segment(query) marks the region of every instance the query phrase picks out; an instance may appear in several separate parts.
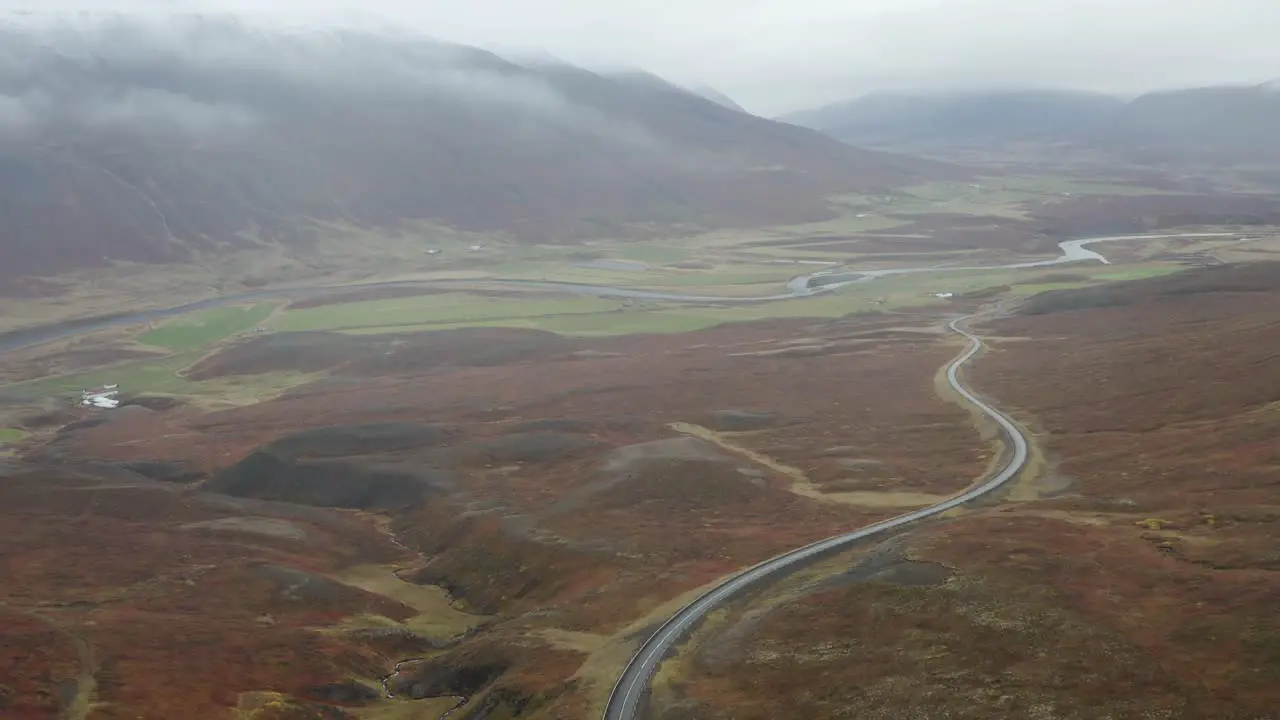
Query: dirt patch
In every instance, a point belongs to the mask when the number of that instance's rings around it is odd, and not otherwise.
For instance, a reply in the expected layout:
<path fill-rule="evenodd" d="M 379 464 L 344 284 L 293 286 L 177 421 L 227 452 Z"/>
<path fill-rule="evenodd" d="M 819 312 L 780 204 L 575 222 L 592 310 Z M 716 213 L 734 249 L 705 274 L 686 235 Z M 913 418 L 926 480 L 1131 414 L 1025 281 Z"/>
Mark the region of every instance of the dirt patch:
<path fill-rule="evenodd" d="M 632 445 L 616 449 L 606 458 L 602 470 L 607 473 L 626 473 L 635 469 L 644 462 L 658 460 L 728 462 L 730 458 L 718 450 L 715 445 L 693 437 L 679 437 Z"/>
<path fill-rule="evenodd" d="M 764 501 L 769 495 L 765 490 L 765 482 L 720 460 L 645 460 L 632 465 L 630 472 L 613 478 L 616 482 L 600 489 L 593 505 L 602 509 L 620 509 L 640 503 L 671 507 L 672 511 L 691 512 L 721 508 L 749 506 Z"/>
<path fill-rule="evenodd" d="M 400 621 L 391 621 L 386 618 L 364 616 L 348 619 L 342 627 L 349 630 L 392 627 L 401 628 L 438 644 L 443 644 L 467 632 L 490 619 L 481 615 L 466 613 L 456 608 L 448 593 L 438 586 L 411 583 L 401 578 L 396 567 L 384 565 L 366 565 L 346 569 L 334 577 L 342 583 L 388 598 L 413 609 L 416 614 Z"/>
<path fill-rule="evenodd" d="M 180 525 L 181 530 L 240 533 L 292 540 L 302 541 L 308 538 L 307 530 L 295 523 L 275 518 L 253 517 L 231 517 Z"/>
<path fill-rule="evenodd" d="M 775 459 L 747 447 L 705 427 L 684 423 L 675 423 L 672 427 L 693 437 L 700 438 L 745 458 L 751 462 L 791 479 L 789 490 L 799 496 L 823 502 L 873 508 L 921 507 L 938 502 L 948 497 L 921 493 L 897 491 L 881 492 L 858 491 L 846 492 L 830 492 L 828 487 L 815 483 L 802 469 L 782 463 Z"/>
<path fill-rule="evenodd" d="M 729 464 L 732 459 L 717 450 L 715 446 L 692 437 L 682 437 L 631 445 L 615 449 L 604 459 L 592 480 L 560 498 L 548 508 L 547 514 L 552 515 L 577 510 L 589 501 L 614 491 L 624 484 L 650 482 L 665 472 L 670 475 L 677 465 L 694 465 L 706 471 L 712 471 L 712 466 Z M 628 491 L 620 491 L 624 498 Z"/>

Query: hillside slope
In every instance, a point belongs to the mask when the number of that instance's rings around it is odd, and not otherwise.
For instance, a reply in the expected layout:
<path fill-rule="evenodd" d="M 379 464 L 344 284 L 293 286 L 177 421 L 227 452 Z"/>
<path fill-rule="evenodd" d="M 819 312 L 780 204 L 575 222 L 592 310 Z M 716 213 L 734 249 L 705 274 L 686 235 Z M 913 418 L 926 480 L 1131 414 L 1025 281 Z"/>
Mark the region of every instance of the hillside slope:
<path fill-rule="evenodd" d="M 972 367 L 972 383 L 1029 429 L 1044 460 L 999 501 L 933 527 L 923 527 L 831 566 L 833 575 L 820 581 L 799 578 L 730 612 L 684 661 L 685 675 L 670 692 L 697 718 L 744 720 L 832 717 L 1027 718 L 1045 712 L 1056 718 L 1262 718 L 1280 703 L 1275 681 L 1280 644 L 1273 599 L 1280 593 L 1280 449 L 1274 441 L 1280 429 L 1280 262 L 1215 268 L 1109 286 L 1042 294 L 1023 312 L 981 327 L 990 348 Z"/>
<path fill-rule="evenodd" d="M 1146 94 L 1127 104 L 1097 143 L 1105 147 L 1123 147 L 1140 159 L 1165 159 L 1246 163 L 1261 160 L 1280 161 L 1280 82 L 1251 87 L 1214 87 Z"/>
<path fill-rule="evenodd" d="M 816 129 L 854 144 L 905 151 L 942 151 L 978 148 L 992 149 L 1027 143 L 1045 146 L 1069 146 L 1085 150 L 1104 151 L 1132 160 L 1159 162 L 1190 161 L 1221 164 L 1280 159 L 1280 84 L 1270 83 L 1258 86 L 1224 86 L 1149 93 L 1127 102 L 1107 95 L 1061 91 L 1020 91 L 926 94 L 877 94 L 783 117 L 784 121 Z"/>
<path fill-rule="evenodd" d="M 1066 142 L 1081 139 L 1104 123 L 1124 105 L 1121 100 L 1106 95 L 1060 91 L 1010 91 L 1006 92 L 974 92 L 922 95 L 882 93 L 786 116 L 782 120 L 822 131 L 850 142 L 880 147 L 909 147 L 919 149 L 937 149 L 1000 145 L 1018 142 Z"/>
<path fill-rule="evenodd" d="M 481 50 L 420 39 L 333 31 L 269 31 L 232 21 L 198 17 L 146 23 L 119 18 L 73 27 L 0 27 L 0 251 L 6 256 L 2 276 L 40 275 L 113 261 L 171 262 L 261 243 L 306 248 L 330 221 L 365 227 L 392 227 L 416 220 L 523 241 L 562 242 L 679 227 L 728 227 L 813 220 L 830 215 L 823 197 L 834 192 L 907 183 L 941 166 L 852 148 L 815 133 L 734 111 L 652 77 L 605 76 L 558 63 L 518 65 Z"/>

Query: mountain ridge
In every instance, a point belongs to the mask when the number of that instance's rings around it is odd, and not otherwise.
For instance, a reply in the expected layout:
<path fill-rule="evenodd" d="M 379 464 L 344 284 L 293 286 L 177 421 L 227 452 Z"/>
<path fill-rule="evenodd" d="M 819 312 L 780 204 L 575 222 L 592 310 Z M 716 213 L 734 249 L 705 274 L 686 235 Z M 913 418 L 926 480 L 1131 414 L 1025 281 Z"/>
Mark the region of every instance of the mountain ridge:
<path fill-rule="evenodd" d="M 931 93 L 878 93 L 782 116 L 780 120 L 816 129 L 851 143 L 898 151 L 943 151 L 968 148 L 997 148 L 1020 143 L 1066 146 L 1084 150 L 1099 150 L 1131 159 L 1154 161 L 1190 161 L 1226 163 L 1263 158 L 1280 160 L 1280 80 L 1258 85 L 1226 85 L 1155 91 L 1126 100 L 1117 96 L 1073 90 L 1014 90 Z"/>
<path fill-rule="evenodd" d="M 517 64 L 488 51 L 421 38 L 350 31 L 276 32 L 217 17 L 141 23 L 117 16 L 95 25 L 35 30 L 12 24 L 0 29 L 0 215 L 10 229 L 0 240 L 8 257 L 0 278 L 46 275 L 113 262 L 187 262 L 199 255 L 275 243 L 304 252 L 324 234 L 326 223 L 393 229 L 420 222 L 524 242 L 572 243 L 591 238 L 813 221 L 834 216 L 825 197 L 845 191 L 898 185 L 955 169 L 933 162 L 855 149 L 818 133 L 728 109 L 660 79 L 610 76 L 559 63 Z"/>

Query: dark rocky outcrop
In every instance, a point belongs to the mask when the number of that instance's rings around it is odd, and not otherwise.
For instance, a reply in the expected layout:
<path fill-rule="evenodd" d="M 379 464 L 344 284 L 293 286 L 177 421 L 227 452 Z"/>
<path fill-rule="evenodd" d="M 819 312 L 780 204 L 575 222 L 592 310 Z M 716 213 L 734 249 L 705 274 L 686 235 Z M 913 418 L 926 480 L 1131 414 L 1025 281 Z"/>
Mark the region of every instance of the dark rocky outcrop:
<path fill-rule="evenodd" d="M 446 471 L 425 467 L 412 472 L 402 469 L 381 469 L 371 463 L 312 460 L 302 460 L 266 450 L 260 450 L 209 479 L 201 489 L 235 496 L 319 506 L 368 510 L 388 510 L 401 509 L 421 503 L 435 487 L 452 483 L 452 476 Z"/>
<path fill-rule="evenodd" d="M 442 446 L 454 436 L 449 428 L 437 425 L 408 423 L 370 423 L 368 424 L 332 426 L 305 430 L 285 436 L 264 447 L 264 451 L 282 456 L 300 458 L 347 457 L 357 455 L 371 455 Z"/>
<path fill-rule="evenodd" d="M 184 484 L 198 481 L 205 478 L 206 474 L 191 468 L 182 462 L 178 462 L 154 460 L 142 460 L 120 463 L 120 467 L 153 480 L 173 483 Z"/>

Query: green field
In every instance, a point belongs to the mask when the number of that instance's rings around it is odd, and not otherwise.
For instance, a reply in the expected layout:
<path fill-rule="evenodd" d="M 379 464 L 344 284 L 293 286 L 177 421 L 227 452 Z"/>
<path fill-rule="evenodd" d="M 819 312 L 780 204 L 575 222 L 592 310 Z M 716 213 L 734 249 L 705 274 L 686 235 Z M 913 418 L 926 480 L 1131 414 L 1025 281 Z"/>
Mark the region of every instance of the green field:
<path fill-rule="evenodd" d="M 11 385 L 0 391 L 0 397 L 31 401 L 53 396 L 76 397 L 80 390 L 106 384 L 119 384 L 122 391 L 128 393 L 151 393 L 206 398 L 235 403 L 246 402 L 276 395 L 288 389 L 315 379 L 312 375 L 285 372 L 233 377 L 198 382 L 181 377 L 180 372 L 203 355 L 197 351 L 180 354 L 161 359 L 34 382 Z"/>
<path fill-rule="evenodd" d="M 1163 266 L 1135 267 L 1127 270 L 1098 272 L 1092 275 L 1095 279 L 1109 281 L 1122 281 L 1162 276 L 1183 271 L 1185 268 L 1178 266 L 1161 265 Z"/>
<path fill-rule="evenodd" d="M 620 309 L 618 301 L 607 301 L 610 307 L 603 311 L 538 316 L 531 314 L 466 321 L 449 321 L 430 323 L 413 323 L 396 326 L 349 327 L 343 331 L 352 334 L 370 334 L 394 332 L 413 332 L 462 327 L 518 327 L 545 330 L 571 336 L 604 336 L 633 334 L 689 332 L 729 323 L 776 318 L 802 317 L 831 318 L 906 305 L 934 304 L 942 301 L 914 288 L 880 298 L 893 285 L 904 285 L 886 281 L 883 286 L 863 285 L 820 296 L 781 301 L 730 305 L 702 305 L 646 302 L 642 306 Z"/>
<path fill-rule="evenodd" d="M 837 318 L 853 314 L 889 311 L 902 307 L 945 306 L 951 301 L 936 297 L 936 292 L 962 294 L 994 288 L 1010 288 L 1006 294 L 1025 296 L 1045 291 L 1170 274 L 1184 269 L 1167 263 L 1125 266 L 1068 266 L 923 273 L 894 276 L 856 284 L 816 296 L 779 301 L 717 305 L 582 297 L 536 292 L 520 297 L 496 297 L 464 292 L 337 304 L 283 312 L 268 321 L 275 331 L 333 330 L 351 334 L 406 333 L 465 327 L 510 327 L 539 329 L 569 336 L 603 336 L 691 332 L 724 324 L 778 318 Z M 195 381 L 182 377 L 182 371 L 207 353 L 209 344 L 259 323 L 274 310 L 269 304 L 225 309 L 231 312 L 205 311 L 175 320 L 147 334 L 151 343 L 179 351 L 170 357 L 35 382 L 14 384 L 0 391 L 1 398 L 35 401 L 53 396 L 72 397 L 83 388 L 104 384 L 119 384 L 126 393 L 156 393 L 191 397 L 199 401 L 238 404 L 263 400 L 319 377 L 297 373 L 272 373 Z M 0 444 L 13 442 L 26 436 L 20 431 L 0 427 Z M 761 291 L 776 292 L 781 283 L 761 284 Z M 1053 275 L 1079 276 L 1055 282 Z M 699 292 L 692 283 L 688 292 Z"/>
<path fill-rule="evenodd" d="M 516 327 L 545 330 L 568 336 L 610 336 L 634 334 L 657 334 L 691 332 L 728 323 L 786 317 L 841 317 L 850 313 L 875 309 L 870 302 L 856 297 L 833 295 L 827 297 L 774 302 L 758 305 L 731 307 L 667 307 L 656 309 L 617 310 L 604 313 L 498 319 L 476 322 L 354 329 L 343 331 L 352 334 L 371 334 L 391 332 L 416 332 L 463 327 Z"/>
<path fill-rule="evenodd" d="M 1106 182 L 1078 180 L 1069 178 L 1016 176 L 995 178 L 990 177 L 978 178 L 971 182 L 932 182 L 908 188 L 894 195 L 892 202 L 879 201 L 875 198 L 864 198 L 863 202 L 877 211 L 911 214 L 954 213 L 962 214 L 1016 218 L 1025 216 L 1027 207 L 1046 202 L 1060 202 L 1074 196 L 1097 195 L 1122 196 L 1136 196 L 1168 193 L 1160 190 L 1122 182 Z"/>
<path fill-rule="evenodd" d="M 620 301 L 590 297 L 572 297 L 533 295 L 526 298 L 498 298 L 466 293 L 440 294 L 329 305 L 286 312 L 270 325 L 273 329 L 281 331 L 356 329 L 432 324 L 480 324 L 495 320 L 513 320 L 522 318 L 595 313 L 616 309 Z"/>
<path fill-rule="evenodd" d="M 624 259 L 656 265 L 673 264 L 689 260 L 694 254 L 686 248 L 645 242 L 630 242 L 616 245 L 616 253 Z"/>
<path fill-rule="evenodd" d="M 796 275 L 813 269 L 787 265 L 746 261 L 736 258 L 725 258 L 715 262 L 707 261 L 708 269 L 685 269 L 664 267 L 630 270 L 599 267 L 585 267 L 572 263 L 549 264 L 510 262 L 487 268 L 488 275 L 495 278 L 574 283 L 605 286 L 655 289 L 662 288 L 718 287 L 767 283 L 780 285 Z M 774 294 L 776 287 L 763 290 L 756 294 Z M 804 253 L 789 253 L 798 257 L 805 257 Z M 788 253 L 777 253 L 785 257 Z"/>
<path fill-rule="evenodd" d="M 1038 283 L 1017 284 L 1013 286 L 1013 293 L 1020 295 L 1033 295 L 1053 290 L 1072 289 L 1094 285 L 1095 283 L 1091 281 L 1082 281 L 1078 282 Z"/>
<path fill-rule="evenodd" d="M 157 392 L 162 393 L 181 392 L 188 388 L 190 383 L 178 377 L 176 373 L 201 357 L 199 352 L 189 352 L 154 361 L 122 366 L 24 384 L 11 386 L 13 391 L 32 396 L 45 396 L 53 394 L 72 394 L 84 389 L 109 384 L 119 384 L 124 392 Z"/>
<path fill-rule="evenodd" d="M 9 428 L 0 428 L 0 445 L 17 442 L 25 438 L 27 433 L 19 429 Z"/>
<path fill-rule="evenodd" d="M 442 296 L 330 306 L 299 312 L 309 314 L 299 319 L 289 312 L 281 320 L 280 329 L 330 329 L 352 334 L 405 333 L 464 327 L 514 327 L 544 330 L 572 336 L 592 336 L 689 332 L 727 323 L 791 317 L 834 318 L 856 313 L 945 304 L 948 300 L 936 297 L 937 292 L 960 294 L 1007 286 L 1018 295 L 1170 273 L 1180 268 L 1169 266 L 1140 266 L 1126 269 L 1104 266 L 1095 268 L 1047 267 L 982 271 L 945 271 L 894 276 L 848 286 L 827 294 L 791 300 L 719 305 L 647 301 L 624 307 L 620 300 L 587 298 L 549 299 L 543 295 L 526 300 L 486 298 L 474 295 Z M 1036 282 L 1041 278 L 1062 273 L 1083 276 L 1078 282 Z M 760 293 L 780 291 L 780 280 L 758 286 Z M 690 284 L 686 291 L 697 294 L 697 285 Z M 387 322 L 391 318 L 405 318 L 400 322 Z"/>
<path fill-rule="evenodd" d="M 195 312 L 165 323 L 159 327 L 142 334 L 138 339 L 143 344 L 164 348 L 177 352 L 185 352 L 202 348 L 236 334 L 253 328 L 269 317 L 275 306 L 269 302 L 252 306 L 239 306 L 216 308 Z"/>
<path fill-rule="evenodd" d="M 783 285 L 794 276 L 807 272 L 811 272 L 816 268 L 810 267 L 801 270 L 794 266 L 745 266 L 737 268 L 721 270 L 716 272 L 702 272 L 654 277 L 640 277 L 634 281 L 646 288 L 679 288 L 687 292 L 689 288 L 704 287 L 709 288 L 736 285 L 750 285 L 767 284 L 770 286 L 762 290 L 761 294 L 776 294 Z"/>

